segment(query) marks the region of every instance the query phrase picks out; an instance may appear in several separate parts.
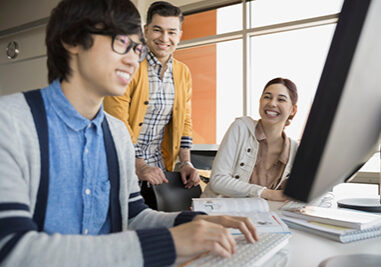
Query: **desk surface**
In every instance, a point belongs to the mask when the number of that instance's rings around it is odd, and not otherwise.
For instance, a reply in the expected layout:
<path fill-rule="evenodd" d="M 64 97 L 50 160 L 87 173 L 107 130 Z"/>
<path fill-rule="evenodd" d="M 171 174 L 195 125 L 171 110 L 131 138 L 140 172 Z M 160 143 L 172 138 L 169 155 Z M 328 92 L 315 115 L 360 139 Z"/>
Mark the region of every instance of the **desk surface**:
<path fill-rule="evenodd" d="M 330 257 L 334 256 L 350 254 L 374 254 L 381 255 L 381 237 L 344 244 L 302 231 L 291 229 L 292 235 L 288 245 L 289 255 L 289 267 L 311 267 L 318 266 L 320 262 Z"/>
<path fill-rule="evenodd" d="M 354 254 L 372 254 L 381 255 L 381 237 L 363 240 L 345 244 L 335 241 L 310 233 L 298 230 L 291 229 L 292 236 L 287 247 L 289 251 L 289 267 L 316 267 L 324 260 L 330 257 L 341 255 Z M 276 210 L 283 205 L 281 202 L 277 202 L 269 201 L 270 210 Z M 340 199 L 343 195 L 343 185 L 341 185 L 339 189 L 341 190 L 333 193 L 340 193 Z M 345 192 L 352 188 L 356 185 L 345 185 Z M 374 189 L 373 193 L 377 194 L 376 189 Z"/>

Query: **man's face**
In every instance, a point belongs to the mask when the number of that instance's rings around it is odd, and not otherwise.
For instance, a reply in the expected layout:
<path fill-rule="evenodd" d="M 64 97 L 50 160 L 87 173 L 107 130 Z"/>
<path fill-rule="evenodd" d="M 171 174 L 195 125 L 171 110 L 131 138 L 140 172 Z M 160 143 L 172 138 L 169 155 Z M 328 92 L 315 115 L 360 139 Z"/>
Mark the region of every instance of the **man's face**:
<path fill-rule="evenodd" d="M 161 63 L 166 63 L 175 50 L 181 38 L 182 32 L 180 29 L 181 26 L 179 17 L 172 16 L 168 17 L 164 17 L 156 14 L 152 17 L 152 21 L 149 25 L 145 25 L 144 29 L 147 45 L 153 54 L 159 59 Z"/>
<path fill-rule="evenodd" d="M 139 65 L 139 55 L 135 53 L 131 48 L 127 54 L 119 54 L 113 51 L 111 46 L 112 40 L 112 36 L 93 34 L 93 45 L 88 49 L 83 49 L 82 46 L 75 46 L 69 49 L 72 56 L 73 79 L 83 88 L 87 91 L 89 97 L 93 96 L 97 98 L 107 96 L 115 96 L 122 95 L 125 91 L 127 86 L 132 79 Z M 128 35 L 135 42 L 139 42 L 139 38 L 138 35 Z"/>

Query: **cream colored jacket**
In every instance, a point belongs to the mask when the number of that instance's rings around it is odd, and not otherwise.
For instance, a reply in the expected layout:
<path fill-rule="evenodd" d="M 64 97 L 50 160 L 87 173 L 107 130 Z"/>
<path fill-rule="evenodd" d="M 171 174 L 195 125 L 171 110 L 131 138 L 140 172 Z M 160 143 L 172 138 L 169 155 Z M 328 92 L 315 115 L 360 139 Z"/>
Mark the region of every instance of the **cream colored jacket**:
<path fill-rule="evenodd" d="M 250 117 L 238 117 L 231 125 L 220 144 L 219 149 L 214 161 L 210 181 L 201 197 L 259 197 L 266 187 L 261 186 L 249 183 L 251 175 L 253 171 L 256 162 L 259 144 L 255 136 L 255 129 L 257 122 Z M 296 141 L 290 139 L 290 151 L 289 160 L 286 166 L 280 181 L 277 186 L 278 187 L 282 182 L 288 178 L 296 152 L 298 145 Z"/>

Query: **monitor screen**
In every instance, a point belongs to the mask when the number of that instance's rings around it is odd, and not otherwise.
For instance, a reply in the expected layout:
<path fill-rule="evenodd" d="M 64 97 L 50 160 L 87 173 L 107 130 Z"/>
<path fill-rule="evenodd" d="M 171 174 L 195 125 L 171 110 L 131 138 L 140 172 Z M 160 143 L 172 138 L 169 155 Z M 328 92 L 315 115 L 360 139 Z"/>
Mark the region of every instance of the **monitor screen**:
<path fill-rule="evenodd" d="M 320 196 L 331 189 L 335 185 L 351 177 L 379 148 L 381 139 L 381 0 L 346 0 L 343 5 L 312 106 L 284 193 L 297 200 L 307 202 Z"/>

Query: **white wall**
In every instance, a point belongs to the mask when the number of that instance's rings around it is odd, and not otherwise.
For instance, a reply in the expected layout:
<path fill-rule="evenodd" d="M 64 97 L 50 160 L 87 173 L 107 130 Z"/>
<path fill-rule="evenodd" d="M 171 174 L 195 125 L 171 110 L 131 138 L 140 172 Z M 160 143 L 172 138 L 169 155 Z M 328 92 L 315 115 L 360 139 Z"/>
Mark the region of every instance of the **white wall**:
<path fill-rule="evenodd" d="M 45 87 L 48 83 L 47 79 L 46 54 L 46 49 L 44 44 L 46 23 L 52 9 L 58 4 L 60 0 L 0 0 L 0 95 L 10 94 L 16 92 Z M 14 59 L 7 59 L 6 48 L 11 41 L 16 41 L 19 47 L 20 54 Z M 132 0 L 136 5 L 137 2 L 142 3 L 144 1 Z"/>
<path fill-rule="evenodd" d="M 56 6 L 59 0 L 0 0 L 0 32 L 23 24 L 30 23 L 43 18 L 48 17 L 52 8 Z"/>
<path fill-rule="evenodd" d="M 47 86 L 46 51 L 44 41 L 46 23 L 52 9 L 58 4 L 60 0 L 0 0 L 0 95 L 2 95 Z M 146 11 L 151 3 L 156 2 L 153 0 L 130 0 L 135 4 L 141 15 L 143 24 L 144 24 Z M 5 51 L 10 41 L 16 41 L 19 46 L 20 54 L 14 59 L 8 59 Z M 180 7 L 202 1 L 198 0 L 178 0 L 176 1 L 170 0 L 171 3 Z"/>
<path fill-rule="evenodd" d="M 3 95 L 26 90 L 47 86 L 46 50 L 44 45 L 46 21 L 50 14 L 52 8 L 56 6 L 59 0 L 0 0 L 0 95 Z M 10 41 L 16 41 L 19 47 L 20 54 L 14 59 L 7 59 L 6 49 Z"/>
<path fill-rule="evenodd" d="M 47 85 L 46 51 L 44 42 L 45 36 L 45 25 L 44 25 L 0 38 L 0 95 L 3 95 L 26 90 L 44 87 Z M 8 59 L 5 52 L 5 49 L 10 41 L 16 41 L 19 46 L 20 54 L 13 60 Z"/>

